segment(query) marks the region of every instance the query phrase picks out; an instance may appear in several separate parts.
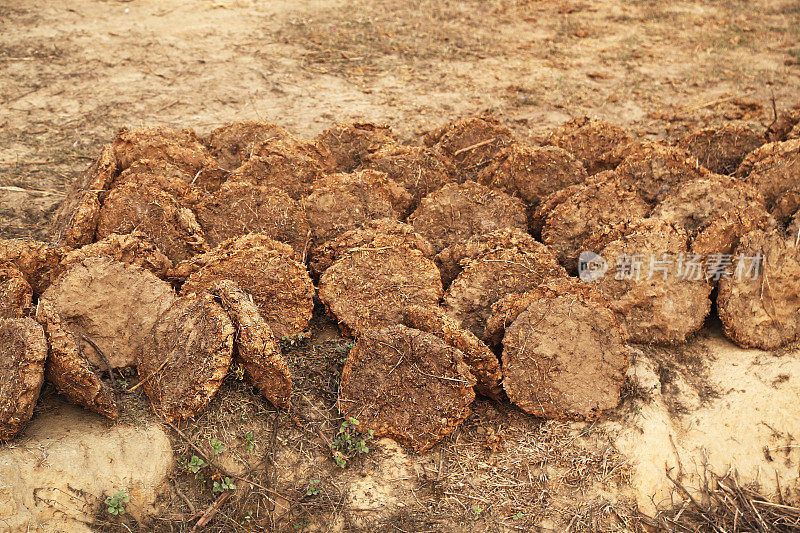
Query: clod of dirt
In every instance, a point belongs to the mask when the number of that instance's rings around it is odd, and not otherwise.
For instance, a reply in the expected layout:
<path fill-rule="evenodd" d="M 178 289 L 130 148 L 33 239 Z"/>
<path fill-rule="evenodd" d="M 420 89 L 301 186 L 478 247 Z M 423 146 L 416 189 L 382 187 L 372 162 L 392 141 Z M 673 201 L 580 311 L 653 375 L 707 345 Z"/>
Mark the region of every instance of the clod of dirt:
<path fill-rule="evenodd" d="M 60 273 L 59 264 L 63 257 L 64 249 L 54 247 L 42 242 L 29 239 L 9 239 L 0 241 L 0 263 L 9 263 L 15 266 L 23 275 L 25 279 L 31 286 L 35 294 L 41 294 L 52 281 Z"/>
<path fill-rule="evenodd" d="M 727 124 L 717 128 L 707 128 L 685 135 L 677 141 L 676 146 L 688 152 L 693 156 L 706 168 L 715 173 L 725 175 L 732 174 L 738 168 L 745 156 L 765 143 L 765 138 L 744 125 L 736 124 Z"/>
<path fill-rule="evenodd" d="M 768 209 L 772 212 L 781 196 L 800 187 L 800 138 L 783 142 L 766 144 L 748 155 L 737 170 L 736 176 L 759 190 L 764 197 Z M 781 209 L 783 217 L 787 215 L 784 211 L 786 207 Z"/>
<path fill-rule="evenodd" d="M 375 152 L 368 154 L 362 162 L 363 168 L 376 170 L 386 173 L 388 177 L 405 187 L 413 197 L 413 208 L 418 204 L 421 198 L 439 189 L 446 184 L 457 180 L 455 168 L 447 157 L 438 150 L 422 146 L 409 146 L 393 144 L 388 144 Z"/>
<path fill-rule="evenodd" d="M 740 239 L 743 235 L 757 229 L 766 230 L 775 228 L 777 224 L 771 215 L 759 204 L 742 207 L 737 207 L 707 221 L 705 225 L 699 227 L 691 244 L 691 252 L 704 257 L 719 254 L 732 254 Z"/>
<path fill-rule="evenodd" d="M 291 394 L 292 382 L 289 366 L 283 357 L 279 346 L 275 341 L 271 330 L 251 298 L 230 280 L 222 280 L 213 285 L 210 290 L 219 297 L 223 307 L 227 312 L 237 330 L 234 342 L 234 361 L 241 365 L 246 379 L 253 385 L 276 407 L 288 407 Z"/>
<path fill-rule="evenodd" d="M 542 240 L 556 255 L 561 263 L 571 272 L 576 271 L 579 255 L 584 249 L 584 242 L 592 233 L 605 226 L 611 226 L 633 218 L 646 216 L 651 209 L 632 188 L 612 173 L 606 179 L 592 179 L 575 189 L 573 193 L 553 208 L 547 216 L 541 234 Z"/>
<path fill-rule="evenodd" d="M 103 205 L 100 214 L 96 236 L 97 240 L 102 240 L 113 233 L 126 234 L 136 231 L 141 232 L 173 262 L 181 261 L 190 257 L 202 249 L 204 242 L 203 233 L 192 211 L 188 208 L 183 206 L 171 195 L 159 189 L 148 186 L 141 186 L 130 183 L 111 190 Z"/>
<path fill-rule="evenodd" d="M 215 194 L 208 196 L 196 206 L 195 213 L 209 246 L 215 246 L 228 239 L 249 233 L 261 233 L 275 240 L 289 244 L 295 250 L 295 258 L 304 263 L 311 236 L 311 231 L 304 211 L 297 202 L 280 189 L 227 181 Z"/>
<path fill-rule="evenodd" d="M 41 301 L 37 307 L 36 320 L 43 326 L 48 344 L 48 353 L 45 370 L 45 379 L 54 385 L 58 392 L 70 402 L 112 419 L 119 417 L 119 409 L 111 388 L 102 381 L 98 372 L 83 354 L 77 335 L 70 330 L 49 302 Z"/>
<path fill-rule="evenodd" d="M 577 117 L 565 123 L 550 133 L 545 142 L 550 145 L 558 146 L 575 156 L 584 166 L 589 175 L 593 175 L 602 171 L 614 169 L 623 160 L 619 156 L 619 147 L 624 146 L 632 142 L 630 136 L 621 128 L 605 121 L 593 119 L 586 117 Z"/>
<path fill-rule="evenodd" d="M 186 279 L 180 294 L 199 293 L 205 291 L 219 280 L 228 279 L 234 281 L 242 290 L 251 295 L 276 338 L 292 337 L 305 330 L 312 315 L 313 306 L 314 286 L 304 265 L 292 259 L 293 249 L 262 234 L 250 234 L 225 241 L 214 249 L 176 266 L 170 276 L 176 279 Z"/>
<path fill-rule="evenodd" d="M 160 278 L 165 279 L 173 263 L 153 244 L 148 241 L 145 234 L 138 232 L 123 235 L 117 234 L 112 234 L 100 241 L 64 253 L 58 269 L 54 269 L 53 273 L 58 275 L 73 264 L 78 263 L 89 257 L 107 256 L 117 261 L 130 265 L 140 267 L 151 272 Z"/>
<path fill-rule="evenodd" d="M 428 259 L 433 258 L 434 253 L 431 244 L 423 237 L 414 231 L 411 225 L 392 219 L 385 218 L 368 221 L 363 227 L 351 230 L 314 248 L 309 266 L 313 276 L 318 277 L 338 259 L 351 251 L 366 248 L 380 248 L 388 246 L 401 247 L 420 251 Z"/>
<path fill-rule="evenodd" d="M 544 418 L 590 420 L 597 418 L 602 412 L 617 406 L 628 365 L 628 350 L 624 332 L 612 311 L 591 293 L 591 287 L 575 281 L 571 286 L 541 287 L 531 297 L 531 303 L 517 316 L 506 330 L 503 339 L 504 387 L 511 401 L 530 414 Z"/>
<path fill-rule="evenodd" d="M 698 160 L 691 156 L 687 151 L 655 142 L 648 142 L 643 144 L 631 145 L 624 150 L 628 154 L 615 171 L 623 185 L 634 188 L 639 195 L 649 204 L 654 204 L 663 200 L 675 186 L 681 183 L 704 177 L 709 171 L 701 166 Z"/>
<path fill-rule="evenodd" d="M 437 253 L 447 247 L 476 235 L 507 228 L 516 228 L 524 230 L 528 225 L 524 205 L 521 200 L 471 181 L 460 184 L 451 183 L 422 199 L 418 208 L 409 216 L 408 221 L 414 226 L 415 230 L 429 240 Z"/>
<path fill-rule="evenodd" d="M 717 301 L 718 312 L 726 335 L 740 346 L 769 350 L 778 348 L 796 340 L 800 337 L 800 248 L 796 231 L 788 235 L 778 229 L 769 231 L 756 230 L 743 236 L 735 250 L 732 274 L 720 280 Z"/>
<path fill-rule="evenodd" d="M 332 170 L 339 172 L 351 172 L 360 166 L 369 154 L 376 152 L 386 145 L 390 145 L 396 142 L 396 138 L 387 124 L 377 124 L 368 122 L 339 124 L 322 132 L 316 139 L 317 143 L 326 147 L 331 153 Z"/>
<path fill-rule="evenodd" d="M 462 352 L 434 335 L 400 325 L 395 325 L 383 329 L 364 331 L 349 354 L 341 376 L 338 409 L 344 417 L 358 420 L 357 430 L 364 432 L 372 430 L 376 436 L 390 437 L 422 453 L 455 430 L 470 413 L 470 405 L 474 399 L 473 385 L 475 380 L 464 361 Z"/>
<path fill-rule="evenodd" d="M 0 360 L 0 381 L 3 385 L 0 389 L 0 442 L 11 440 L 30 420 L 44 380 L 45 362 L 47 355 L 47 344 L 42 327 L 31 318 L 17 319 L 0 318 L 0 351 L 4 355 Z"/>
<path fill-rule="evenodd" d="M 679 184 L 655 207 L 650 216 L 656 218 L 660 218 L 684 230 L 692 237 L 697 234 L 699 228 L 706 225 L 710 221 L 737 207 L 749 206 L 753 208 L 764 207 L 764 201 L 760 193 L 751 186 L 735 178 L 714 174 L 710 174 L 706 177 Z"/>
<path fill-rule="evenodd" d="M 268 187 L 275 187 L 284 191 L 293 199 L 300 200 L 311 192 L 313 183 L 325 176 L 327 169 L 327 156 L 319 150 L 313 142 L 292 138 L 267 140 L 256 147 L 251 157 L 230 174 L 228 182 L 241 182 Z"/>
<path fill-rule="evenodd" d="M 0 262 L 0 319 L 10 319 L 21 318 L 27 314 L 31 307 L 33 292 L 31 287 L 20 270 L 12 264 Z"/>
<path fill-rule="evenodd" d="M 437 306 L 443 292 L 439 271 L 431 260 L 426 258 L 422 252 L 402 246 L 386 246 L 373 248 L 364 248 L 351 251 L 339 259 L 322 274 L 319 284 L 319 296 L 329 312 L 336 317 L 347 335 L 360 334 L 366 330 L 401 323 L 401 310 L 408 305 Z"/>
<path fill-rule="evenodd" d="M 83 353 L 92 364 L 100 368 L 120 368 L 135 364 L 137 355 L 146 348 L 149 333 L 161 314 L 168 308 L 177 297 L 170 284 L 157 278 L 152 272 L 101 255 L 88 257 L 69 266 L 41 296 L 40 302 L 47 302 L 60 317 L 64 325 L 77 335 Z"/>
<path fill-rule="evenodd" d="M 795 131 L 800 125 L 800 102 L 792 109 L 782 111 L 778 116 L 773 124 L 769 126 L 765 134 L 766 138 L 769 142 L 778 142 L 788 140 L 791 132 Z"/>
<path fill-rule="evenodd" d="M 478 117 L 474 117 L 449 123 L 427 134 L 423 141 L 425 145 L 437 147 L 452 160 L 461 179 L 475 179 L 483 168 L 487 166 L 504 148 L 515 142 L 512 132 L 491 115 L 485 114 Z"/>
<path fill-rule="evenodd" d="M 554 146 L 535 147 L 521 143 L 514 143 L 498 155 L 493 162 L 483 169 L 478 177 L 479 182 L 494 189 L 519 197 L 530 206 L 536 206 L 542 198 L 566 187 L 584 182 L 588 176 L 582 163 L 564 149 Z"/>
<path fill-rule="evenodd" d="M 138 373 L 154 411 L 172 421 L 193 417 L 204 409 L 218 389 L 231 364 L 235 329 L 225 312 L 210 294 L 189 294 L 179 298 L 161 315 L 150 333 L 146 349 L 140 355 L 137 366 Z"/>
<path fill-rule="evenodd" d="M 123 128 L 119 131 L 113 145 L 114 154 L 117 161 L 117 171 L 121 172 L 131 166 L 135 161 L 148 159 L 163 161 L 171 164 L 192 176 L 194 185 L 209 191 L 217 190 L 224 180 L 224 173 L 196 134 L 190 129 L 177 130 L 161 127 L 152 127 L 134 130 Z"/>
<path fill-rule="evenodd" d="M 499 249 L 533 253 L 548 253 L 547 247 L 533 238 L 530 234 L 517 228 L 507 228 L 488 233 L 475 235 L 471 237 L 466 241 L 456 243 L 444 249 L 436 255 L 435 262 L 440 271 L 443 284 L 446 288 L 458 275 L 463 269 L 464 263 L 478 258 L 486 253 Z"/>
<path fill-rule="evenodd" d="M 203 191 L 195 187 L 192 183 L 194 176 L 187 173 L 169 162 L 158 160 L 145 160 L 136 161 L 116 178 L 110 188 L 120 187 L 126 184 L 131 184 L 135 186 L 145 186 L 160 190 L 173 196 L 182 204 L 192 206 L 199 202 L 203 195 Z"/>
<path fill-rule="evenodd" d="M 687 255 L 688 237 L 685 231 L 659 219 L 634 220 L 625 225 L 607 231 L 610 236 L 603 238 L 594 237 L 589 240 L 599 243 L 587 249 L 598 253 L 607 263 L 608 271 L 594 282 L 598 290 L 607 298 L 612 309 L 632 342 L 666 344 L 684 343 L 687 336 L 701 328 L 710 308 L 709 295 L 713 287 L 707 282 L 701 261 L 690 261 Z"/>
<path fill-rule="evenodd" d="M 484 254 L 468 264 L 448 288 L 444 296 L 443 306 L 449 315 L 461 323 L 462 327 L 470 331 L 478 338 L 484 337 L 486 321 L 491 314 L 491 305 L 507 294 L 525 292 L 552 278 L 565 277 L 566 272 L 549 251 L 531 252 L 498 249 Z"/>
<path fill-rule="evenodd" d="M 411 197 L 406 189 L 383 173 L 372 170 L 364 170 L 346 174 L 334 174 L 319 180 L 314 184 L 312 193 L 300 202 L 307 214 L 314 242 L 320 244 L 336 237 L 349 230 L 357 228 L 368 221 L 387 217 L 399 220 L 407 214 L 411 204 Z"/>
<path fill-rule="evenodd" d="M 290 133 L 283 128 L 274 124 L 258 121 L 238 121 L 226 124 L 211 131 L 204 141 L 212 156 L 215 157 L 221 168 L 228 171 L 233 171 L 244 163 L 254 151 L 255 147 L 265 141 L 273 139 L 279 140 L 291 137 Z"/>
<path fill-rule="evenodd" d="M 469 367 L 476 380 L 474 387 L 476 392 L 499 401 L 503 395 L 503 389 L 502 385 L 503 375 L 497 356 L 482 342 L 470 332 L 463 329 L 438 306 L 420 306 L 416 305 L 405 308 L 402 312 L 403 324 L 409 327 L 433 334 L 442 339 L 449 345 L 461 351 L 465 362 Z"/>

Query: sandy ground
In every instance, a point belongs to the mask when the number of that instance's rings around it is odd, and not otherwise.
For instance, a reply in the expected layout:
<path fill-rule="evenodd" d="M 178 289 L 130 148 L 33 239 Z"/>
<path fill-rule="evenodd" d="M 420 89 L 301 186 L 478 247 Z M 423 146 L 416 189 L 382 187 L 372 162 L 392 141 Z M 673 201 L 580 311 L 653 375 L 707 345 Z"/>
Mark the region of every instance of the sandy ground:
<path fill-rule="evenodd" d="M 532 139 L 571 117 L 587 114 L 617 123 L 641 138 L 670 138 L 700 126 L 738 120 L 760 131 L 773 120 L 773 101 L 779 110 L 800 101 L 800 6 L 794 1 L 717 2 L 597 1 L 271 1 L 0 1 L 0 238 L 29 235 L 45 239 L 47 219 L 68 185 L 122 126 L 161 125 L 196 128 L 201 133 L 234 119 L 259 119 L 277 123 L 300 135 L 313 136 L 334 123 L 359 119 L 389 122 L 400 137 L 412 143 L 420 133 L 446 121 L 490 109 L 524 139 Z M 326 363 L 302 376 L 304 415 L 277 414 L 237 383 L 226 384 L 207 415 L 184 431 L 199 443 L 222 438 L 229 450 L 227 467 L 259 464 L 246 449 L 246 432 L 260 434 L 253 455 L 270 459 L 265 475 L 273 488 L 293 501 L 242 491 L 211 525 L 218 530 L 252 531 L 267 524 L 273 530 L 502 531 L 524 530 L 636 531 L 636 508 L 649 512 L 671 500 L 666 468 L 689 484 L 699 482 L 706 464 L 718 471 L 737 466 L 747 481 L 760 481 L 773 495 L 779 478 L 786 499 L 798 498 L 798 422 L 787 409 L 800 401 L 796 353 L 740 351 L 719 336 L 714 324 L 690 344 L 675 351 L 641 351 L 632 370 L 637 388 L 605 422 L 588 426 L 537 421 L 508 406 L 479 401 L 461 432 L 425 456 L 410 456 L 387 441 L 376 445 L 371 455 L 342 470 L 334 465 L 318 434 L 334 435 L 339 425 L 332 407 L 330 375 L 340 367 L 341 340 L 321 322 L 310 345 L 290 350 L 298 367 Z M 177 460 L 175 488 L 166 491 L 159 529 L 182 531 L 192 511 L 176 491 L 181 488 L 201 511 L 215 496 L 185 471 L 186 444 L 171 433 Z M 126 531 L 102 513 L 98 522 L 104 529 Z"/>

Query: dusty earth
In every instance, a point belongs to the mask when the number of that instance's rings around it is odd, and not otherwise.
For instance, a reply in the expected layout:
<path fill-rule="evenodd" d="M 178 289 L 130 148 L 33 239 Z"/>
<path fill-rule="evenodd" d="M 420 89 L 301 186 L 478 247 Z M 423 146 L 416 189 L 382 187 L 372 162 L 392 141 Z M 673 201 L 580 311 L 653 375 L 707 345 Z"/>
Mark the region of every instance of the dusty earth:
<path fill-rule="evenodd" d="M 299 136 L 312 137 L 336 122 L 359 120 L 390 123 L 399 139 L 419 143 L 421 134 L 450 120 L 491 109 L 521 140 L 534 140 L 574 116 L 589 115 L 620 125 L 638 140 L 674 139 L 695 128 L 734 122 L 762 131 L 773 121 L 773 102 L 780 110 L 800 101 L 800 7 L 794 0 L 701 2 L 611 1 L 292 1 L 106 1 L 0 0 L 0 238 L 31 236 L 46 240 L 46 224 L 69 184 L 122 126 L 192 127 L 202 134 L 235 118 L 274 122 Z M 504 403 L 478 399 L 464 425 L 434 449 L 419 456 L 387 439 L 366 442 L 371 451 L 348 458 L 344 469 L 331 458 L 330 447 L 344 426 L 334 406 L 343 359 L 352 345 L 317 311 L 310 338 L 282 343 L 296 386 L 291 409 L 279 412 L 236 377 L 227 379 L 205 413 L 174 428 L 158 423 L 147 410 L 142 390 L 128 396 L 117 423 L 110 426 L 95 415 L 62 405 L 51 386 L 46 387 L 32 422 L 13 443 L 0 447 L 0 530 L 187 531 L 217 496 L 211 489 L 217 470 L 233 474 L 237 489 L 206 528 L 211 531 L 635 531 L 641 528 L 638 515 L 671 506 L 679 495 L 665 473 L 691 487 L 701 486 L 707 469 L 721 475 L 735 468 L 742 483 L 757 482 L 769 497 L 799 502 L 800 418 L 800 367 L 797 350 L 740 350 L 724 338 L 716 318 L 685 346 L 669 349 L 641 346 L 634 351 L 623 403 L 603 419 L 589 424 L 542 421 Z M 123 489 L 131 497 L 126 516 L 111 516 L 101 501 Z M 192 457 L 214 460 L 202 467 Z"/>

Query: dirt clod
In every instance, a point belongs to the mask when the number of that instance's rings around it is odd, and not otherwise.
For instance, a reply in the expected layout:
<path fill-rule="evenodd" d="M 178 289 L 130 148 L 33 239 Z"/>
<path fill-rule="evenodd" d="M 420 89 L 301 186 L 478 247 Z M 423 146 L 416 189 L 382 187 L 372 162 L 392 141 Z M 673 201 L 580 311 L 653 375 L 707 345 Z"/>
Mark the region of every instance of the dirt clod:
<path fill-rule="evenodd" d="M 283 128 L 274 124 L 258 121 L 239 121 L 226 124 L 211 131 L 204 141 L 222 169 L 232 171 L 239 167 L 250 157 L 256 146 L 267 140 L 274 139 L 280 140 L 291 136 L 291 134 Z"/>
<path fill-rule="evenodd" d="M 582 162 L 590 176 L 606 170 L 614 169 L 622 160 L 619 156 L 619 147 L 624 146 L 632 142 L 630 136 L 621 128 L 601 120 L 592 119 L 588 117 L 578 117 L 565 123 L 555 130 L 551 132 L 546 140 L 547 144 L 557 146 L 570 153 Z"/>
<path fill-rule="evenodd" d="M 473 386 L 475 379 L 464 362 L 462 353 L 434 335 L 400 325 L 395 325 L 383 329 L 364 331 L 349 354 L 342 373 L 338 407 L 343 416 L 359 420 L 358 430 L 363 431 L 373 430 L 375 435 L 390 437 L 422 453 L 455 430 L 470 413 L 469 407 L 474 398 Z"/>
<path fill-rule="evenodd" d="M 715 173 L 725 175 L 732 174 L 738 168 L 745 156 L 765 143 L 765 138 L 746 126 L 738 124 L 727 124 L 717 128 L 707 128 L 685 135 L 677 141 L 676 146 L 687 151 L 699 161 L 706 168 Z"/>
<path fill-rule="evenodd" d="M 4 355 L 0 360 L 0 381 L 3 385 L 0 389 L 0 442 L 11 440 L 30 420 L 44 380 L 45 363 L 47 355 L 47 344 L 42 327 L 31 318 L 18 319 L 12 318 L 0 318 L 0 351 Z"/>
<path fill-rule="evenodd" d="M 8 319 L 21 318 L 26 315 L 30 310 L 32 301 L 33 293 L 32 289 L 20 270 L 10 263 L 4 263 L 0 262 L 0 319 Z"/>
<path fill-rule="evenodd" d="M 368 122 L 356 122 L 354 123 L 339 124 L 322 132 L 316 139 L 317 143 L 326 147 L 332 155 L 332 169 L 337 172 L 351 172 L 360 166 L 362 162 L 372 153 L 376 152 L 386 145 L 390 145 L 396 142 L 396 138 L 387 124 L 379 124 Z"/>

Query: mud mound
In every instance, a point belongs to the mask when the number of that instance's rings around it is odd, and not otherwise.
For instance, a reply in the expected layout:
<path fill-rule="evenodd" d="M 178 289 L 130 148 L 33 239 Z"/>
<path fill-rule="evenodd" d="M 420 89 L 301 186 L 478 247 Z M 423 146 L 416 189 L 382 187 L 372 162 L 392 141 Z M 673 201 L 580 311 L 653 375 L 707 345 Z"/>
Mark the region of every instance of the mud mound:
<path fill-rule="evenodd" d="M 545 142 L 563 149 L 575 156 L 582 163 L 589 174 L 593 175 L 605 170 L 614 169 L 621 161 L 619 147 L 629 144 L 633 141 L 622 128 L 601 120 L 592 119 L 588 117 L 579 117 L 569 121 L 550 133 Z"/>
<path fill-rule="evenodd" d="M 96 236 L 98 241 L 114 233 L 127 234 L 136 231 L 142 233 L 172 261 L 176 262 L 186 259 L 201 250 L 204 244 L 203 233 L 192 211 L 188 208 L 183 206 L 171 195 L 159 189 L 130 183 L 117 188 L 111 191 L 103 204 L 99 217 Z"/>
<path fill-rule="evenodd" d="M 282 190 L 272 187 L 264 187 L 245 183 L 227 182 L 219 190 L 199 203 L 195 209 L 196 217 L 204 233 L 208 246 L 215 246 L 228 239 L 250 233 L 261 233 L 275 240 L 289 244 L 295 250 L 295 258 L 304 263 L 310 239 L 310 228 L 304 211 L 297 202 Z"/>
<path fill-rule="evenodd" d="M 502 399 L 503 393 L 502 381 L 503 375 L 497 356 L 482 342 L 470 332 L 463 329 L 439 307 L 410 306 L 402 310 L 403 322 L 406 326 L 436 335 L 448 344 L 462 352 L 464 361 L 469 367 L 476 380 L 474 390 L 478 393 L 496 400 Z"/>
<path fill-rule="evenodd" d="M 292 138 L 266 141 L 257 146 L 252 156 L 229 175 L 229 182 L 240 182 L 269 187 L 275 187 L 284 191 L 293 199 L 300 200 L 311 192 L 312 184 L 325 175 L 326 169 L 324 158 L 312 143 Z"/>
<path fill-rule="evenodd" d="M 173 265 L 169 258 L 165 255 L 153 244 L 148 241 L 146 234 L 136 232 L 124 235 L 112 234 L 102 240 L 65 253 L 62 258 L 58 269 L 53 272 L 59 274 L 72 265 L 90 257 L 106 256 L 123 263 L 134 266 L 140 267 L 151 272 L 160 278 L 165 279 Z"/>
<path fill-rule="evenodd" d="M 756 205 L 739 208 L 734 208 L 710 220 L 698 229 L 691 245 L 691 249 L 694 254 L 698 254 L 704 257 L 717 254 L 731 254 L 743 235 L 757 229 L 765 230 L 775 228 L 777 224 L 770 214 L 760 205 Z"/>
<path fill-rule="evenodd" d="M 15 266 L 23 275 L 25 279 L 31 286 L 35 294 L 41 294 L 59 272 L 58 267 L 64 253 L 63 249 L 53 247 L 45 243 L 29 239 L 10 239 L 8 240 L 0 240 L 0 263 L 9 263 Z"/>
<path fill-rule="evenodd" d="M 371 170 L 364 170 L 348 174 L 334 174 L 318 181 L 314 185 L 312 193 L 300 202 L 307 214 L 313 237 L 315 243 L 323 243 L 338 236 L 347 231 L 358 227 L 370 220 L 385 218 L 401 219 L 409 210 L 412 198 L 406 189 L 380 172 Z"/>
<path fill-rule="evenodd" d="M 114 154 L 117 162 L 117 170 L 121 172 L 131 166 L 135 161 L 148 159 L 170 163 L 193 177 L 193 183 L 197 186 L 210 191 L 217 190 L 225 179 L 216 162 L 195 133 L 189 129 L 177 130 L 161 127 L 152 127 L 134 130 L 123 128 L 119 131 L 113 145 Z"/>
<path fill-rule="evenodd" d="M 213 250 L 194 258 L 189 262 L 174 268 L 178 278 L 190 272 L 182 287 L 181 294 L 200 293 L 207 290 L 219 280 L 230 279 L 252 297 L 276 338 L 292 337 L 305 330 L 312 315 L 314 287 L 304 265 L 292 259 L 292 248 L 272 240 L 265 235 L 253 234 L 225 241 Z"/>
<path fill-rule="evenodd" d="M 0 389 L 0 442 L 11 440 L 30 420 L 44 380 L 45 363 L 48 347 L 42 327 L 32 319 L 12 319 L 0 318 L 0 352 L 4 355 L 0 359 L 0 381 L 3 385 Z"/>
<path fill-rule="evenodd" d="M 375 152 L 367 155 L 362 163 L 363 168 L 384 172 L 387 176 L 405 187 L 412 196 L 414 208 L 422 197 L 439 189 L 446 184 L 457 180 L 456 171 L 450 160 L 437 150 L 422 146 L 409 146 L 393 144 L 388 144 Z"/>
<path fill-rule="evenodd" d="M 470 262 L 452 283 L 444 295 L 443 305 L 448 314 L 460 322 L 463 328 L 469 330 L 478 338 L 484 337 L 486 321 L 491 314 L 491 305 L 507 294 L 525 292 L 552 278 L 562 277 L 566 276 L 566 272 L 557 262 L 554 256 L 548 252 L 532 253 L 521 251 L 500 249 L 489 252 Z"/>
<path fill-rule="evenodd" d="M 715 173 L 725 175 L 732 174 L 738 168 L 745 156 L 765 143 L 765 138 L 744 125 L 734 124 L 727 124 L 717 128 L 706 128 L 686 135 L 677 141 L 676 146 L 681 149 L 685 150 L 697 159 L 701 165 Z"/>
<path fill-rule="evenodd" d="M 348 231 L 314 248 L 309 266 L 313 276 L 318 277 L 339 258 L 352 251 L 364 248 L 401 247 L 420 251 L 427 259 L 432 259 L 434 254 L 432 246 L 426 239 L 414 231 L 412 226 L 393 219 L 384 218 L 370 221 L 360 228 Z"/>
<path fill-rule="evenodd" d="M 735 175 L 759 190 L 764 197 L 768 210 L 773 211 L 780 198 L 787 192 L 800 189 L 800 139 L 782 142 L 766 144 L 748 155 L 737 170 Z M 789 206 L 784 205 L 781 209 L 782 216 L 787 216 L 786 210 Z"/>
<path fill-rule="evenodd" d="M 482 184 L 518 197 L 531 207 L 537 205 L 542 198 L 566 187 L 584 182 L 588 176 L 583 164 L 565 150 L 554 146 L 536 147 L 520 143 L 514 143 L 502 152 L 479 174 L 478 181 Z"/>
<path fill-rule="evenodd" d="M 254 151 L 255 147 L 265 141 L 274 139 L 279 140 L 291 137 L 290 133 L 282 127 L 269 123 L 258 121 L 238 121 L 229 123 L 211 131 L 204 141 L 221 168 L 228 171 L 233 171 L 244 163 Z"/>
<path fill-rule="evenodd" d="M 195 205 L 203 195 L 203 191 L 193 186 L 192 182 L 194 177 L 168 162 L 159 160 L 137 160 L 128 168 L 121 173 L 114 181 L 111 188 L 115 188 L 128 184 L 135 186 L 145 186 L 160 190 L 171 195 L 185 205 Z"/>
<path fill-rule="evenodd" d="M 520 200 L 504 193 L 492 190 L 475 182 L 469 181 L 460 184 L 450 184 L 422 199 L 418 208 L 409 216 L 408 221 L 414 226 L 415 230 L 429 240 L 437 253 L 449 246 L 479 234 L 488 233 L 499 229 L 510 228 L 526 229 L 527 223 L 524 205 Z"/>
<path fill-rule="evenodd" d="M 29 313 L 31 307 L 33 293 L 32 289 L 20 270 L 10 263 L 4 263 L 0 262 L 0 319 L 8 319 L 21 318 Z"/>
<path fill-rule="evenodd" d="M 673 344 L 684 342 L 689 335 L 701 328 L 710 308 L 709 294 L 712 288 L 706 281 L 702 262 L 686 257 L 688 241 L 687 233 L 660 219 L 635 220 L 621 229 L 619 235 L 612 231 L 606 239 L 591 238 L 596 243 L 609 242 L 603 246 L 597 244 L 588 249 L 598 253 L 607 263 L 608 271 L 594 282 L 598 290 L 607 297 L 610 306 L 625 329 L 631 342 Z"/>
<path fill-rule="evenodd" d="M 223 307 L 227 312 L 237 330 L 234 342 L 234 361 L 242 365 L 246 379 L 253 385 L 276 407 L 288 407 L 291 394 L 292 382 L 288 364 L 283 357 L 279 346 L 275 341 L 271 330 L 260 314 L 257 307 L 250 297 L 229 280 L 223 280 L 211 286 L 211 292 L 219 297 Z"/>
<path fill-rule="evenodd" d="M 742 347 L 751 347 L 769 350 L 783 346 L 798 339 L 800 335 L 800 254 L 796 232 L 787 236 L 783 231 L 775 230 L 766 232 L 757 230 L 743 236 L 735 251 L 732 275 L 720 280 L 717 302 L 718 310 L 726 335 Z"/>
<path fill-rule="evenodd" d="M 159 279 L 150 272 L 115 260 L 107 256 L 93 256 L 72 264 L 41 296 L 40 301 L 48 303 L 60 317 L 64 325 L 77 335 L 83 353 L 93 365 L 105 369 L 108 364 L 114 369 L 135 364 L 137 354 L 144 350 L 148 341 L 148 334 L 160 316 L 177 297 L 170 284 Z"/>
<path fill-rule="evenodd" d="M 506 147 L 514 142 L 513 134 L 495 118 L 489 115 L 483 115 L 449 123 L 436 130 L 429 132 L 424 138 L 424 144 L 428 146 L 435 146 L 452 160 L 461 179 L 475 179 L 481 170 L 485 167 Z"/>
<path fill-rule="evenodd" d="M 339 124 L 322 132 L 316 139 L 317 143 L 327 148 L 331 155 L 331 170 L 338 172 L 351 172 L 358 168 L 365 159 L 372 153 L 376 152 L 386 145 L 390 145 L 396 142 L 396 138 L 387 124 L 379 124 L 368 122 L 356 122 L 354 123 Z"/>
<path fill-rule="evenodd" d="M 548 248 L 537 241 L 529 234 L 517 228 L 507 228 L 488 233 L 476 235 L 463 242 L 458 242 L 444 249 L 436 255 L 435 262 L 440 271 L 444 287 L 449 285 L 462 271 L 464 263 L 478 258 L 486 253 L 496 250 L 511 250 L 532 253 L 548 253 Z"/>
<path fill-rule="evenodd" d="M 319 284 L 319 297 L 332 315 L 336 317 L 348 335 L 359 334 L 366 330 L 401 323 L 401 310 L 408 305 L 437 306 L 443 292 L 439 272 L 434 263 L 425 257 L 422 252 L 404 247 L 385 246 L 351 251 L 337 261 L 322 274 Z"/>
<path fill-rule="evenodd" d="M 511 401 L 527 412 L 539 417 L 561 419 L 591 420 L 618 404 L 628 365 L 628 350 L 624 332 L 612 311 L 589 293 L 588 287 L 577 282 L 572 287 L 558 286 L 538 289 L 531 297 L 531 302 L 513 321 L 503 336 L 504 387 Z"/>
<path fill-rule="evenodd" d="M 359 338 L 349 355 L 342 372 L 338 406 L 342 416 L 359 420 L 358 430 L 364 432 L 372 430 L 376 436 L 390 437 L 422 453 L 455 430 L 470 413 L 469 406 L 475 397 L 472 387 L 475 381 L 463 359 L 462 353 L 434 335 L 399 325 L 377 330 L 366 330 Z"/>
<path fill-rule="evenodd" d="M 621 179 L 611 174 L 607 179 L 594 179 L 576 188 L 574 192 L 554 207 L 546 217 L 541 234 L 542 240 L 557 256 L 560 262 L 571 272 L 576 271 L 578 258 L 584 247 L 584 242 L 592 233 L 605 226 L 611 226 L 633 218 L 646 216 L 650 210 L 649 206 Z"/>
<path fill-rule="evenodd" d="M 63 322 L 58 314 L 48 302 L 39 302 L 35 318 L 44 328 L 48 345 L 48 353 L 45 370 L 45 379 L 52 384 L 70 402 L 115 420 L 120 414 L 112 389 L 102 381 L 98 372 L 82 353 L 81 344 L 77 337 Z"/>
<path fill-rule="evenodd" d="M 235 330 L 228 316 L 211 295 L 190 294 L 176 299 L 172 304 L 159 318 L 152 330 L 145 351 L 140 354 L 137 370 L 153 409 L 162 416 L 172 421 L 193 417 L 203 410 L 216 392 L 227 372 L 231 362 Z"/>
<path fill-rule="evenodd" d="M 663 200 L 675 186 L 681 183 L 704 177 L 708 172 L 699 162 L 686 151 L 654 142 L 649 142 L 638 145 L 631 145 L 627 156 L 615 170 L 623 185 L 634 188 L 639 195 L 649 204 L 654 204 Z"/>
<path fill-rule="evenodd" d="M 699 229 L 734 208 L 746 206 L 754 209 L 764 206 L 764 201 L 759 192 L 752 187 L 734 178 L 710 173 L 707 177 L 682 183 L 666 196 L 664 200 L 656 206 L 650 216 L 660 218 L 686 231 L 692 237 L 697 234 Z"/>

